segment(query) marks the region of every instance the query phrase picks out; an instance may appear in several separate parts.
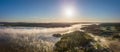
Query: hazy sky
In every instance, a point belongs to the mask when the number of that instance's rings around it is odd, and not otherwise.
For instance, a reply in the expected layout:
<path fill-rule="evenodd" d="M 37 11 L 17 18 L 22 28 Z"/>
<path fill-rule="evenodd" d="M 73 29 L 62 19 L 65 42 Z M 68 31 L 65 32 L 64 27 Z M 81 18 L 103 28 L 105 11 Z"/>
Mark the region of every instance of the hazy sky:
<path fill-rule="evenodd" d="M 92 22 L 96 21 L 107 22 L 120 22 L 120 0 L 0 0 L 0 22 L 87 22 L 85 21 L 90 22 L 88 21 Z"/>

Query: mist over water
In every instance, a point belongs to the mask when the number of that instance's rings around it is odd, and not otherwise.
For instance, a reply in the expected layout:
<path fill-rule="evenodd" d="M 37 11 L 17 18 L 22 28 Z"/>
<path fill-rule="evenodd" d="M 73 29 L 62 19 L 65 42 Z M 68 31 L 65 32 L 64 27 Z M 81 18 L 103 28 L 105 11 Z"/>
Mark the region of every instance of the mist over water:
<path fill-rule="evenodd" d="M 58 33 L 62 34 L 67 33 L 78 30 L 80 30 L 81 26 L 86 24 L 76 24 L 78 25 L 73 25 L 70 27 L 65 27 L 53 28 L 49 28 L 35 27 L 0 27 L 0 44 L 13 44 L 21 46 L 21 47 L 26 46 L 33 46 L 36 48 L 34 49 L 42 50 L 42 48 L 49 50 L 50 49 L 51 50 L 54 45 L 60 38 L 54 37 L 51 35 Z M 13 48 L 17 48 L 15 47 L 11 45 Z"/>

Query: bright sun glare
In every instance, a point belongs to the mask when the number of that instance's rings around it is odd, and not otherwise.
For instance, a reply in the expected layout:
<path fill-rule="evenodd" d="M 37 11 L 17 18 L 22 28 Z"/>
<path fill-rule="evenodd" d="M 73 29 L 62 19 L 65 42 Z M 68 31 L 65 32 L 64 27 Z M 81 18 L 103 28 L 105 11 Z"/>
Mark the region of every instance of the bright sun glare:
<path fill-rule="evenodd" d="M 67 17 L 72 17 L 76 14 L 73 13 L 75 12 L 73 8 L 71 7 L 66 7 L 63 12 L 65 13 L 63 14 Z"/>

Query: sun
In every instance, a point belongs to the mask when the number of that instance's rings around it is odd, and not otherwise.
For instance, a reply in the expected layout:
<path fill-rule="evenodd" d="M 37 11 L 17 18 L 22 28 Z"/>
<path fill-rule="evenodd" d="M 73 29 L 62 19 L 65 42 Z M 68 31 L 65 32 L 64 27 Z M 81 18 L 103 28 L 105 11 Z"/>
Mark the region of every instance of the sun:
<path fill-rule="evenodd" d="M 71 7 L 67 7 L 63 10 L 65 17 L 73 17 L 75 14 L 75 12 L 73 8 Z"/>

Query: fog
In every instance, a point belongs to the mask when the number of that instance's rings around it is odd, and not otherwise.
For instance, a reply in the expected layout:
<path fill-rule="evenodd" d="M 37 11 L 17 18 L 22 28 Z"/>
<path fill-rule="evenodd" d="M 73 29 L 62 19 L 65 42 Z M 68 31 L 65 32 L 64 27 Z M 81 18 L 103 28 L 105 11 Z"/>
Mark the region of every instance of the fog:
<path fill-rule="evenodd" d="M 17 47 L 12 46 L 12 44 L 15 44 L 21 46 L 27 46 L 25 45 L 34 46 L 36 48 L 40 48 L 38 50 L 40 50 L 41 49 L 42 50 L 41 48 L 44 48 L 48 50 L 50 49 L 51 50 L 54 45 L 60 38 L 54 37 L 51 35 L 58 33 L 62 34 L 67 33 L 78 30 L 80 30 L 81 26 L 85 24 L 76 24 L 78 25 L 73 25 L 70 27 L 65 27 L 53 28 L 49 28 L 35 27 L 0 27 L 0 44 L 4 44 L 8 43 L 11 44 L 12 47 L 15 48 Z"/>

